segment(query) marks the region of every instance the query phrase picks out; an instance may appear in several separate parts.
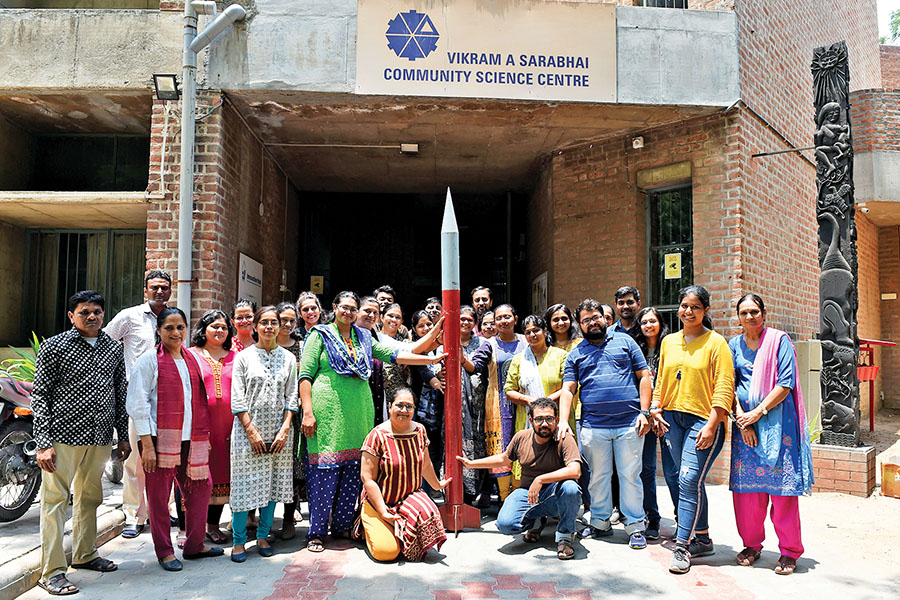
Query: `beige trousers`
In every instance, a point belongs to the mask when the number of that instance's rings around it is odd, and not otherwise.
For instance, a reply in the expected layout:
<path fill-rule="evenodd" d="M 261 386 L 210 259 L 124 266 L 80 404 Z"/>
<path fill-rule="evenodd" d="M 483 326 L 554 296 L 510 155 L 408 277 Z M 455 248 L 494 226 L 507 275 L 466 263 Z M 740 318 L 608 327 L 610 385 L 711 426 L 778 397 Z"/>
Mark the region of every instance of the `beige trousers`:
<path fill-rule="evenodd" d="M 59 573 L 65 573 L 67 567 L 63 541 L 70 489 L 73 495 L 73 563 L 86 563 L 99 556 L 96 550 L 97 524 L 96 512 L 103 499 L 102 476 L 105 464 L 110 454 L 110 446 L 71 446 L 59 443 L 53 443 L 56 454 L 56 470 L 53 474 L 42 471 L 40 528 L 42 552 L 42 579 L 46 580 Z"/>
<path fill-rule="evenodd" d="M 142 466 L 140 454 L 137 450 L 138 446 L 138 439 L 133 421 L 129 417 L 129 439 L 132 451 L 128 459 L 124 462 L 123 475 L 123 500 L 122 509 L 125 514 L 125 523 L 129 525 L 142 524 L 146 523 L 148 516 L 148 511 L 145 492 L 145 473 Z"/>

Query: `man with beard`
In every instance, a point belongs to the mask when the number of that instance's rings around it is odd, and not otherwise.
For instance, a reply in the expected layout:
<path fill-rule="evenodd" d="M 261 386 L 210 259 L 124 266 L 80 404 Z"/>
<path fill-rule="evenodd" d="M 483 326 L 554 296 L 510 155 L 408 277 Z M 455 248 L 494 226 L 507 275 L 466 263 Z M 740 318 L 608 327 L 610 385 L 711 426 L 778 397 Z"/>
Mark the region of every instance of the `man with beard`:
<path fill-rule="evenodd" d="M 148 273 L 145 278 L 145 303 L 121 310 L 108 324 L 104 330 L 110 337 L 123 343 L 126 368 L 129 374 L 137 358 L 156 346 L 157 315 L 166 307 L 171 295 L 171 278 L 167 273 L 156 270 Z M 139 452 L 133 452 L 124 463 L 123 490 L 123 502 L 122 509 L 125 514 L 125 525 L 121 535 L 126 538 L 136 538 L 145 527 L 148 516 L 145 494 L 144 472 Z M 137 437 L 133 422 L 129 418 L 129 441 L 132 448 L 137 448 Z"/>
<path fill-rule="evenodd" d="M 640 330 L 640 325 L 636 320 L 636 315 L 641 309 L 640 293 L 635 287 L 629 286 L 622 286 L 614 294 L 616 311 L 619 313 L 619 321 L 615 324 L 614 330 L 618 332 L 628 333 L 632 338 L 636 338 Z"/>
<path fill-rule="evenodd" d="M 492 297 L 491 290 L 484 286 L 478 286 L 473 289 L 471 293 L 472 299 L 472 306 L 475 308 L 479 321 L 483 315 L 492 308 Z"/>
<path fill-rule="evenodd" d="M 458 456 L 458 460 L 467 468 L 502 468 L 508 471 L 517 459 L 522 467 L 521 485 L 504 500 L 495 524 L 502 534 L 513 535 L 524 532 L 525 542 L 535 543 L 539 541 L 541 532 L 549 517 L 559 518 L 555 536 L 558 558 L 565 561 L 574 557 L 572 542 L 581 501 L 581 491 L 577 481 L 580 476 L 580 455 L 576 441 L 567 426 L 565 435 L 557 436 L 558 408 L 555 402 L 547 398 L 539 398 L 529 405 L 528 411 L 531 427 L 515 434 L 504 453 L 476 460 Z"/>
<path fill-rule="evenodd" d="M 591 501 L 590 536 L 595 539 L 612 535 L 610 518 L 613 509 L 610 487 L 613 465 L 617 466 L 620 489 L 620 512 L 631 547 L 637 549 L 646 548 L 642 484 L 640 478 L 643 448 L 642 436 L 649 431 L 649 409 L 652 390 L 648 366 L 636 342 L 626 333 L 609 331 L 599 302 L 587 298 L 578 307 L 575 314 L 587 343 L 576 346 L 569 354 L 565 362 L 562 393 L 560 399 L 560 436 L 568 433 L 567 421 L 574 394 L 580 390 L 582 451 L 592 474 L 589 486 Z"/>

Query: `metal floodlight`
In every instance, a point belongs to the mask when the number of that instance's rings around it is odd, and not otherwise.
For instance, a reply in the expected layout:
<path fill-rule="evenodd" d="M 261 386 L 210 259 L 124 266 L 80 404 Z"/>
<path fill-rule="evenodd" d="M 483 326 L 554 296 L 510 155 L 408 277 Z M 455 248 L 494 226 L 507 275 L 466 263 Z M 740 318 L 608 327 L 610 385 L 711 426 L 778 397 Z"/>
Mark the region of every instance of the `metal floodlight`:
<path fill-rule="evenodd" d="M 177 87 L 177 80 L 175 74 L 153 74 L 152 76 L 157 99 L 165 101 L 174 100 L 178 101 L 179 95 Z"/>

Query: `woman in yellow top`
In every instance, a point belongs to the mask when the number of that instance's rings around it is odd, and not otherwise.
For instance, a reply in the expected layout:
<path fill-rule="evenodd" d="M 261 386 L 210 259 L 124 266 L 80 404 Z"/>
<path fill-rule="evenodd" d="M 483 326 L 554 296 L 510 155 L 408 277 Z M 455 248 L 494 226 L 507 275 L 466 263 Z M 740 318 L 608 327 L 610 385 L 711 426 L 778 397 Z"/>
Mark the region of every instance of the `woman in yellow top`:
<path fill-rule="evenodd" d="M 528 421 L 527 414 L 528 408 L 533 401 L 541 397 L 546 397 L 557 402 L 561 393 L 564 362 L 568 352 L 556 347 L 548 345 L 547 331 L 544 319 L 537 315 L 530 315 L 524 319 L 524 335 L 529 347 L 523 352 L 513 357 L 504 386 L 504 390 L 508 399 L 517 405 L 515 417 L 515 432 L 525 429 Z M 570 420 L 575 419 L 573 414 Z"/>
<path fill-rule="evenodd" d="M 685 573 L 690 570 L 691 558 L 712 554 L 714 550 L 708 531 L 708 506 L 704 479 L 724 444 L 725 433 L 724 424 L 733 404 L 734 390 L 733 359 L 726 340 L 713 330 L 709 316 L 709 292 L 701 286 L 690 286 L 680 290 L 678 315 L 683 325 L 682 331 L 665 337 L 661 343 L 659 363 L 651 410 L 654 428 L 658 434 L 665 433 L 665 439 L 679 473 L 679 499 L 677 509 L 677 529 L 676 544 L 669 570 L 674 573 Z"/>

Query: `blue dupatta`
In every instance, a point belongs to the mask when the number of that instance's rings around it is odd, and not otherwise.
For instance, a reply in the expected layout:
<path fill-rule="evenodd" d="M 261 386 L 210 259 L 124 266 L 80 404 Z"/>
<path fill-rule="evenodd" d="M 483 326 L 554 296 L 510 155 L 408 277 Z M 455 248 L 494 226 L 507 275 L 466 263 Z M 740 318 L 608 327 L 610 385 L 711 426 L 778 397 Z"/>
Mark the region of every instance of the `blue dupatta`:
<path fill-rule="evenodd" d="M 339 375 L 351 377 L 357 377 L 367 381 L 371 375 L 373 362 L 372 347 L 372 338 L 370 332 L 353 324 L 351 332 L 355 331 L 360 348 L 355 357 L 352 356 L 340 334 L 336 329 L 328 325 L 317 325 L 312 328 L 321 335 L 328 356 L 329 365 Z"/>

